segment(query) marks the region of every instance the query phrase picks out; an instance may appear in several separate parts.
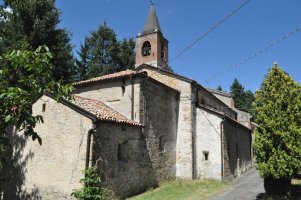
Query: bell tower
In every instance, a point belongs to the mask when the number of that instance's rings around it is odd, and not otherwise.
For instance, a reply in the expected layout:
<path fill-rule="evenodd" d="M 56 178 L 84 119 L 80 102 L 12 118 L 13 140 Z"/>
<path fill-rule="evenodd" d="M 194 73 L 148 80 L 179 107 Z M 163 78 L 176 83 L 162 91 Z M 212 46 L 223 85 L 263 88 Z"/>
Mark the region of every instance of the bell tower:
<path fill-rule="evenodd" d="M 163 35 L 159 23 L 155 10 L 153 5 L 151 5 L 148 17 L 143 32 L 138 34 L 136 38 L 136 62 L 135 66 L 137 67 L 144 63 L 160 68 L 164 69 L 168 69 L 168 41 Z"/>

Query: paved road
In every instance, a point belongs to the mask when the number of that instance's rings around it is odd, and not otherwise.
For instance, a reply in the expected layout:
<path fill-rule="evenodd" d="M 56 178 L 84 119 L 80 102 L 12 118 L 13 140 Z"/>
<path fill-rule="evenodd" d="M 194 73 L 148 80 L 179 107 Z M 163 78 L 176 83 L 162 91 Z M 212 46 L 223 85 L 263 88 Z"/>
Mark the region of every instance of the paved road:
<path fill-rule="evenodd" d="M 210 199 L 211 200 L 256 200 L 258 196 L 259 195 L 265 192 L 264 189 L 263 183 L 263 179 L 261 178 L 260 177 L 258 173 L 255 169 L 251 169 L 250 171 L 245 174 L 247 175 L 242 175 L 239 179 L 235 181 L 233 188 L 233 189 Z"/>

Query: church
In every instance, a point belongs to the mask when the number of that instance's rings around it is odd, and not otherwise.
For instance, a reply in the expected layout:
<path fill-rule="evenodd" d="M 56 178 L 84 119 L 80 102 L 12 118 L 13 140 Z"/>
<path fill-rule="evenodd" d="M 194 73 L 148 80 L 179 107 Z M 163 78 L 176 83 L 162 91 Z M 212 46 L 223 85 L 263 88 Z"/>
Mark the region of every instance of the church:
<path fill-rule="evenodd" d="M 252 139 L 252 124 L 250 115 L 235 108 L 232 96 L 224 92 L 209 89 L 189 78 L 176 74 L 169 70 L 168 61 L 168 41 L 163 34 L 154 7 L 151 6 L 143 32 L 138 34 L 136 41 L 136 65 L 135 70 L 127 70 L 82 81 L 73 84 L 75 89 L 72 101 L 62 100 L 58 102 L 50 95 L 45 94 L 33 106 L 33 114 L 42 115 L 45 123 L 37 125 L 36 130 L 44 143 L 40 146 L 37 142 L 25 139 L 22 133 L 15 133 L 11 139 L 15 145 L 14 151 L 20 165 L 17 171 L 19 175 L 7 184 L 5 196 L 9 199 L 71 199 L 72 190 L 83 186 L 80 180 L 83 176 L 82 170 L 94 166 L 102 179 L 103 185 L 109 188 L 115 198 L 125 198 L 142 192 L 163 182 L 178 179 L 202 179 L 211 178 L 219 180 L 232 180 L 253 166 Z"/>

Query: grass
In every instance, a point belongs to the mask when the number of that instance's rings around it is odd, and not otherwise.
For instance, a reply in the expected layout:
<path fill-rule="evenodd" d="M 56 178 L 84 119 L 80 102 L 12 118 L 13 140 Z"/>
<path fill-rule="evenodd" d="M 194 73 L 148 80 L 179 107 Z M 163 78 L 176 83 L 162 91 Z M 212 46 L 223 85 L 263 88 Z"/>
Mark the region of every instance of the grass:
<path fill-rule="evenodd" d="M 223 182 L 218 181 L 209 179 L 205 180 L 185 181 L 175 181 L 162 184 L 161 186 L 155 189 L 150 190 L 142 194 L 132 197 L 127 200 L 156 200 L 160 199 L 169 200 L 205 200 L 212 196 L 222 192 L 230 188 L 230 184 Z"/>

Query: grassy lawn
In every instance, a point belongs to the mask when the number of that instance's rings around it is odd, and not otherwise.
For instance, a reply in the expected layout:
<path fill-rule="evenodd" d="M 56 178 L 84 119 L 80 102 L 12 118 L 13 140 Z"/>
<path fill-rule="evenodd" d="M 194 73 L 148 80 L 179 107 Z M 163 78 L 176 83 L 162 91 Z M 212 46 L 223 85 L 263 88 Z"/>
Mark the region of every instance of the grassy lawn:
<path fill-rule="evenodd" d="M 182 181 L 175 181 L 162 184 L 161 186 L 155 189 L 150 190 L 140 195 L 128 199 L 130 200 L 156 200 L 160 199 L 165 200 L 205 200 L 212 196 L 222 192 L 230 188 L 230 184 L 214 180 L 207 179 L 209 180 Z"/>

